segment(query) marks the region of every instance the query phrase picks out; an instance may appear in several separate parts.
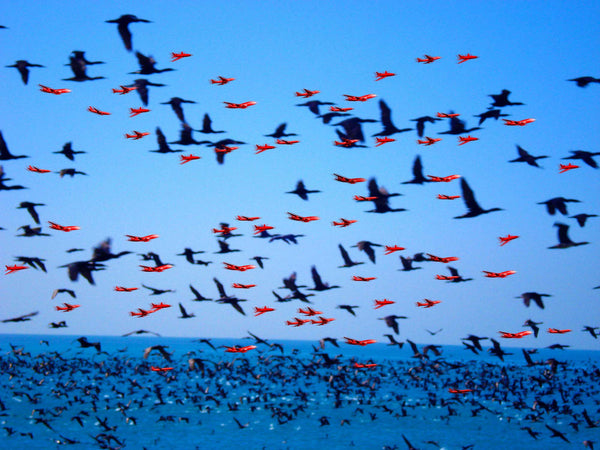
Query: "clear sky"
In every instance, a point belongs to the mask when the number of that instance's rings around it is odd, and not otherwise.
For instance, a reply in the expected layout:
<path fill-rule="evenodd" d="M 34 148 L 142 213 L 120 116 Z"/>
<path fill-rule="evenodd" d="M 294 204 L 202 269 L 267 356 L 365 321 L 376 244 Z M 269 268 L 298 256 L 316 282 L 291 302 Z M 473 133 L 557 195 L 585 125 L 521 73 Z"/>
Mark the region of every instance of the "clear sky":
<path fill-rule="evenodd" d="M 2 67 L 21 59 L 45 66 L 31 68 L 27 86 L 14 68 L 1 68 L 1 131 L 11 153 L 30 158 L 1 161 L 8 185 L 21 184 L 29 189 L 0 191 L 0 265 L 13 265 L 17 256 L 44 258 L 48 273 L 29 269 L 0 277 L 0 320 L 39 311 L 29 322 L 1 324 L 0 333 L 117 335 L 141 328 L 168 336 L 243 337 L 248 331 L 270 339 L 318 339 L 326 336 L 384 340 L 390 330 L 379 318 L 392 314 L 403 315 L 398 340 L 458 345 L 467 334 L 498 337 L 498 331 L 518 332 L 527 318 L 542 323 L 539 339 L 502 340 L 502 344 L 541 348 L 558 342 L 580 348 L 599 348 L 582 326 L 600 326 L 600 282 L 598 244 L 600 218 L 591 217 L 582 229 L 571 216 L 578 213 L 600 214 L 600 171 L 579 160 L 560 160 L 573 150 L 598 151 L 598 83 L 581 89 L 567 79 L 599 75 L 596 29 L 600 6 L 593 2 L 568 3 L 557 1 L 449 2 L 345 1 L 309 2 L 156 2 L 47 2 L 6 3 L 1 20 Z M 380 120 L 380 99 L 391 108 L 394 125 L 413 130 L 392 135 L 395 141 L 374 147 L 382 123 L 363 123 L 366 148 L 334 147 L 341 116 L 324 125 L 294 93 L 303 89 L 320 90 L 312 99 L 354 108 L 352 117 Z M 418 145 L 414 118 L 454 112 L 472 128 L 503 88 L 512 91 L 509 100 L 525 104 L 500 108 L 507 120 L 536 119 L 525 126 L 505 126 L 502 120 L 487 119 L 472 135 L 479 140 L 459 146 L 457 135 L 439 134 L 449 129 L 448 119 L 426 125 L 425 135 L 443 140 L 431 146 Z M 197 102 L 183 105 L 187 123 L 197 130 L 208 112 L 216 129 L 227 133 L 208 135 L 194 131 L 195 140 L 231 138 L 245 142 L 218 164 L 211 147 L 170 145 L 183 153 L 157 154 L 156 127 L 160 127 L 169 142 L 177 140 L 182 125 L 166 102 L 174 96 Z M 298 284 L 312 287 L 310 266 L 315 265 L 324 281 L 341 287 L 310 296 L 313 308 L 336 320 L 324 326 L 287 327 L 304 303 L 276 303 L 272 290 L 285 297 L 282 280 L 296 271 Z M 504 209 L 474 218 L 453 219 L 467 211 L 462 199 L 438 200 L 437 194 L 461 195 L 460 182 L 408 184 L 415 156 L 420 155 L 425 175 L 461 175 L 471 186 L 481 207 Z M 61 265 L 91 258 L 93 248 L 110 236 L 113 252 L 134 252 L 106 263 L 106 270 L 94 272 L 95 287 L 82 280 L 71 282 Z M 367 213 L 373 204 L 354 201 L 353 195 L 368 196 L 366 183 L 348 184 L 335 181 L 333 174 L 371 179 L 399 196 L 390 198 L 390 206 L 408 211 L 379 214 Z M 449 283 L 435 279 L 436 274 L 450 275 L 445 263 L 416 263 L 422 270 L 402 273 L 399 255 L 408 257 L 419 252 L 460 259 L 450 263 L 472 282 Z M 148 112 L 129 118 L 129 109 L 143 106 L 137 93 L 114 95 L 111 90 L 139 78 L 166 85 L 150 88 Z M 220 279 L 228 294 L 243 298 L 244 317 L 227 304 L 191 302 L 190 283 L 207 298 L 219 297 L 212 277 Z M 69 54 L 83 50 L 87 59 L 106 63 L 87 66 L 87 75 L 104 80 L 70 82 Z M 111 19 L 131 13 L 152 23 L 132 23 L 133 51 L 127 51 Z M 21 225 L 35 226 L 31 215 L 16 206 L 25 201 L 45 204 L 36 208 L 46 237 L 17 237 Z M 255 146 L 276 143 L 269 135 L 283 122 L 299 143 L 255 154 Z M 253 238 L 253 224 L 274 226 L 273 233 L 302 235 L 296 244 Z M 152 251 L 175 267 L 160 273 L 142 273 L 140 254 Z M 240 252 L 220 255 L 214 229 L 223 221 L 238 228 L 227 242 Z M 406 249 L 389 255 L 376 246 L 376 265 L 352 245 L 364 240 Z M 139 76 L 135 51 L 154 56 L 158 67 L 175 71 Z M 547 249 L 558 243 L 555 222 L 567 223 L 571 240 L 590 244 L 566 249 Z M 556 197 L 581 200 L 568 205 L 568 216 L 548 214 L 542 202 Z M 508 161 L 517 157 L 516 144 L 534 155 L 547 155 L 538 168 Z M 130 317 L 129 312 L 161 300 L 174 306 L 142 318 Z M 250 264 L 254 255 L 266 256 L 265 267 L 242 272 L 226 270 L 223 263 Z M 548 294 L 544 310 L 515 298 L 526 291 Z M 62 178 L 56 173 L 39 174 L 25 170 L 29 164 L 55 172 L 70 167 L 88 174 Z M 206 252 L 195 257 L 213 263 L 207 266 L 190 264 L 178 255 L 186 247 Z M 306 201 L 289 193 L 302 178 L 307 188 L 321 190 Z M 343 269 L 339 243 L 362 265 Z M 80 152 L 72 162 L 56 152 L 68 141 Z M 321 218 L 308 224 L 289 220 L 286 212 Z M 49 229 L 48 221 L 82 228 L 69 233 Z M 148 243 L 128 242 L 126 235 L 160 235 Z M 73 92 L 57 96 L 40 92 L 38 84 Z M 344 95 L 377 94 L 364 103 L 346 101 Z M 247 109 L 226 109 L 223 102 L 257 102 Z M 140 284 L 176 292 L 152 297 Z M 517 271 L 507 278 L 485 278 L 483 271 L 501 272 Z M 341 304 L 359 305 L 356 317 L 335 307 Z M 56 288 L 74 289 L 77 299 L 62 294 L 50 299 Z M 425 298 L 442 301 L 428 310 L 415 306 Z M 64 302 L 82 305 L 64 314 L 54 308 Z M 180 166 L 179 155 L 192 153 L 202 158 Z M 220 75 L 236 79 L 222 87 L 209 82 Z M 358 221 L 344 229 L 331 224 L 342 217 Z M 178 302 L 197 317 L 179 320 Z M 277 310 L 254 318 L 254 307 L 270 306 Z M 415 62 L 425 54 L 442 57 L 429 65 Z M 123 137 L 134 130 L 151 134 L 135 141 Z M 192 56 L 171 63 L 171 52 L 189 52 Z M 396 303 L 374 310 L 374 300 L 386 298 Z M 570 162 L 580 167 L 559 175 L 559 165 Z M 48 323 L 65 320 L 69 328 L 48 330 Z M 457 65 L 457 55 L 468 53 L 479 57 Z M 547 334 L 548 327 L 574 330 L 564 335 Z M 509 234 L 520 237 L 500 247 L 498 238 Z M 375 72 L 390 71 L 396 75 L 375 82 Z M 236 215 L 259 216 L 257 222 L 238 222 Z M 115 292 L 114 286 L 139 287 L 135 292 Z M 86 110 L 91 105 L 112 115 L 100 116 Z M 233 289 L 233 282 L 257 285 L 250 289 Z M 353 275 L 377 278 L 369 282 L 352 281 Z"/>

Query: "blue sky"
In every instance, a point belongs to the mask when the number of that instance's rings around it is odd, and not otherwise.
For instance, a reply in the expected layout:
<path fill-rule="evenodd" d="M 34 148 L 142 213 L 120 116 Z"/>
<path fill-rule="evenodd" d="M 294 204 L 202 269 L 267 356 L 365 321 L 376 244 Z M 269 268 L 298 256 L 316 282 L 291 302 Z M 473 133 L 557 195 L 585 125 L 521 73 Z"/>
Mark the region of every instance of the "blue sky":
<path fill-rule="evenodd" d="M 527 318 L 543 323 L 540 337 L 502 343 L 540 348 L 558 342 L 580 348 L 597 348 L 597 342 L 581 330 L 584 325 L 600 326 L 597 237 L 600 218 L 591 218 L 583 229 L 563 215 L 550 216 L 538 202 L 561 196 L 582 201 L 569 204 L 569 214 L 600 214 L 599 171 L 575 160 L 579 168 L 559 175 L 559 165 L 570 150 L 597 151 L 597 108 L 600 86 L 578 87 L 567 79 L 600 73 L 593 55 L 598 43 L 586 31 L 594 28 L 599 6 L 581 2 L 576 8 L 561 2 L 328 2 L 176 2 L 168 9 L 163 2 L 89 2 L 83 11 L 73 2 L 7 4 L 2 19 L 3 67 L 23 59 L 46 66 L 32 69 L 26 86 L 15 69 L 2 67 L 2 133 L 11 153 L 30 158 L 2 162 L 6 176 L 29 189 L 1 192 L 0 264 L 12 265 L 16 256 L 44 257 L 49 273 L 31 269 L 1 277 L 2 319 L 39 310 L 31 322 L 1 324 L 3 333 L 47 333 L 48 323 L 66 320 L 70 327 L 52 333 L 115 335 L 142 328 L 168 336 L 242 337 L 249 330 L 262 337 L 277 339 L 317 339 L 326 336 L 381 340 L 390 330 L 379 318 L 390 314 L 405 315 L 397 339 L 457 345 L 468 334 L 495 337 L 499 330 L 517 332 Z M 458 147 L 457 136 L 437 134 L 448 129 L 447 120 L 427 125 L 425 135 L 444 139 L 429 148 L 416 144 L 416 130 L 393 135 L 395 142 L 374 147 L 381 123 L 363 124 L 367 148 L 341 148 L 333 145 L 338 127 L 321 123 L 293 93 L 305 88 L 321 92 L 312 98 L 354 108 L 354 116 L 379 120 L 379 99 L 388 103 L 397 128 L 414 128 L 413 118 L 454 110 L 472 128 L 491 103 L 489 95 L 511 90 L 510 100 L 526 104 L 501 108 L 509 119 L 537 119 L 526 127 L 505 127 L 501 121 L 488 120 L 472 135 L 480 139 Z M 203 158 L 180 166 L 178 154 L 155 154 L 157 125 L 171 142 L 179 138 L 180 122 L 165 102 L 174 96 L 197 102 L 183 106 L 188 124 L 197 129 L 208 112 L 215 128 L 228 133 L 210 136 L 194 133 L 195 140 L 230 138 L 245 141 L 219 165 L 211 147 L 170 145 Z M 309 269 L 315 264 L 324 281 L 343 287 L 316 294 L 312 306 L 337 320 L 325 326 L 288 327 L 284 322 L 297 316 L 301 302 L 276 303 L 271 290 L 283 295 L 282 279 L 297 271 L 298 283 L 312 286 Z M 466 211 L 462 200 L 441 201 L 436 194 L 460 195 L 460 182 L 406 185 L 416 154 L 421 156 L 425 175 L 463 175 L 483 208 L 499 207 L 505 210 L 463 220 L 452 219 Z M 115 251 L 133 251 L 95 274 L 95 287 L 82 280 L 72 283 L 58 266 L 90 257 L 92 248 L 109 236 Z M 158 68 L 172 67 L 175 71 L 145 76 L 128 74 L 139 69 L 134 53 L 126 51 L 114 25 L 104 22 L 129 13 L 153 22 L 130 24 L 134 49 L 156 58 Z M 389 199 L 392 207 L 408 211 L 382 214 L 365 213 L 372 205 L 353 201 L 353 195 L 367 195 L 366 183 L 351 185 L 334 181 L 333 172 L 350 177 L 376 178 L 380 186 L 403 195 Z M 425 262 L 417 272 L 400 272 L 399 254 L 410 256 L 418 252 L 461 258 L 452 264 L 471 282 L 451 284 L 434 279 L 436 274 L 450 274 L 443 263 Z M 191 302 L 190 282 L 206 297 L 218 297 L 212 278 L 217 277 L 230 293 L 246 299 L 244 317 L 225 304 Z M 129 118 L 129 108 L 143 106 L 137 94 L 115 95 L 110 89 L 131 83 L 138 77 L 167 86 L 150 88 L 149 113 Z M 236 215 L 261 216 L 256 223 L 274 226 L 273 232 L 303 234 L 297 245 L 252 238 L 252 223 L 236 222 Z M 61 80 L 72 76 L 67 64 L 72 50 L 84 50 L 87 58 L 106 62 L 88 67 L 88 74 L 106 79 L 79 83 Z M 46 204 L 37 209 L 48 237 L 16 237 L 20 225 L 35 225 L 26 211 L 16 208 L 22 200 Z M 300 142 L 255 155 L 255 144 L 275 143 L 268 135 L 283 121 Z M 238 252 L 220 256 L 213 228 L 226 221 L 244 235 L 227 240 Z M 376 265 L 351 245 L 363 240 L 407 248 L 388 256 L 378 247 Z M 162 273 L 141 273 L 139 254 L 153 251 L 175 267 Z M 591 244 L 562 250 L 547 249 L 557 243 L 556 221 L 570 225 L 570 238 Z M 74 288 L 80 308 L 67 314 L 53 310 L 69 297 L 49 298 L 54 288 Z M 131 318 L 128 313 L 157 299 L 174 306 L 142 319 Z M 27 172 L 28 164 L 55 171 L 71 166 L 89 175 L 71 178 Z M 532 291 L 550 294 L 544 310 L 526 306 L 515 296 Z M 547 155 L 538 168 L 508 161 L 517 157 L 516 144 L 535 155 Z M 264 270 L 227 271 L 222 263 L 249 264 L 255 254 L 267 257 Z M 207 252 L 196 257 L 214 262 L 207 267 L 191 265 L 178 255 L 186 247 Z M 289 193 L 301 178 L 309 189 L 320 189 L 307 202 Z M 84 152 L 72 162 L 55 153 L 67 142 Z M 341 269 L 340 243 L 363 265 Z M 49 230 L 47 221 L 82 227 L 71 234 Z M 147 243 L 128 242 L 125 235 L 159 234 L 159 238 Z M 73 90 L 58 97 L 40 92 L 37 84 Z M 321 217 L 319 221 L 303 223 L 288 220 L 287 212 Z M 223 102 L 258 102 L 244 111 L 225 109 Z M 517 271 L 505 279 L 485 279 L 483 271 Z M 372 94 L 378 96 L 364 103 L 348 103 L 343 96 Z M 151 298 L 141 284 L 177 292 Z M 428 297 L 443 302 L 425 311 L 414 304 Z M 197 316 L 189 320 L 178 319 L 178 301 Z M 359 305 L 356 318 L 334 307 L 339 304 Z M 330 224 L 342 217 L 359 221 L 344 230 Z M 236 79 L 225 86 L 210 85 L 209 80 L 220 75 Z M 442 58 L 426 66 L 414 60 L 428 53 Z M 253 307 L 272 306 L 277 311 L 254 318 Z M 136 141 L 123 138 L 134 129 L 152 134 Z M 548 327 L 573 329 L 571 334 L 557 336 L 544 332 Z M 521 237 L 500 248 L 497 238 L 510 233 Z M 374 311 L 374 299 L 391 299 L 397 303 Z M 194 56 L 170 63 L 171 52 L 184 51 Z M 458 53 L 478 55 L 478 59 L 457 64 Z M 378 277 L 369 283 L 352 282 L 353 275 Z M 242 292 L 230 286 L 234 282 L 258 285 Z M 386 70 L 397 75 L 375 82 L 375 73 Z M 116 285 L 141 288 L 133 293 L 114 292 Z M 112 113 L 108 117 L 89 113 L 88 105 Z M 86 250 L 72 255 L 64 252 L 73 246 Z"/>

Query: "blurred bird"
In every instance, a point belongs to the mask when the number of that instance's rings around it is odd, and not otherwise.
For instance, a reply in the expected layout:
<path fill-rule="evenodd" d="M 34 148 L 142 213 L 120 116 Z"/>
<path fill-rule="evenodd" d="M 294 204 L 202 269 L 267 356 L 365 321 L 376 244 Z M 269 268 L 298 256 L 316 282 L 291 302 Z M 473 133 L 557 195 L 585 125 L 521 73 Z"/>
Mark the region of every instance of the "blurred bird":
<path fill-rule="evenodd" d="M 118 24 L 118 31 L 121 38 L 127 50 L 130 51 L 132 50 L 132 35 L 129 29 L 129 24 L 134 23 L 152 23 L 148 20 L 139 18 L 137 16 L 130 14 L 125 14 L 116 19 L 104 21 L 107 23 L 114 23 Z"/>

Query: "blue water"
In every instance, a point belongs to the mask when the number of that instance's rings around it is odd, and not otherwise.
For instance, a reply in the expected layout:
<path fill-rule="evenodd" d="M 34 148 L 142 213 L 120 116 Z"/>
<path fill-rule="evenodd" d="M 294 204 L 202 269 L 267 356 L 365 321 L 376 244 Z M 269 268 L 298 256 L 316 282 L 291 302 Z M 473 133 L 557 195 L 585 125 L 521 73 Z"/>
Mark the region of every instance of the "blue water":
<path fill-rule="evenodd" d="M 553 358 L 566 364 L 559 364 L 554 372 L 548 363 L 527 367 L 520 349 L 504 348 L 510 353 L 503 362 L 484 351 L 478 356 L 457 346 L 444 346 L 440 357 L 429 354 L 429 359 L 414 358 L 408 345 L 401 349 L 381 344 L 360 347 L 339 343 L 339 349 L 328 344 L 320 351 L 338 360 L 326 365 L 323 354 L 315 354 L 316 342 L 279 341 L 284 351 L 261 344 L 245 354 L 226 353 L 222 345 L 251 345 L 254 340 L 210 340 L 216 349 L 192 339 L 137 336 L 127 337 L 88 337 L 89 342 L 101 342 L 101 354 L 94 348 L 80 348 L 75 336 L 0 335 L 0 363 L 2 382 L 0 390 L 0 417 L 3 448 L 26 449 L 72 448 L 191 449 L 280 449 L 295 448 L 360 449 L 407 448 L 403 434 L 416 449 L 459 449 L 472 443 L 475 449 L 549 449 L 582 448 L 584 439 L 600 443 L 599 427 L 589 428 L 582 414 L 585 409 L 592 422 L 600 421 L 600 351 L 541 350 L 531 357 L 541 363 Z M 172 353 L 168 362 L 156 351 L 143 359 L 144 348 L 159 344 Z M 202 358 L 205 371 L 189 371 L 189 358 Z M 354 362 L 379 364 L 372 369 L 355 369 Z M 552 435 L 546 424 L 564 434 L 570 443 Z M 449 387 L 474 390 L 457 396 L 448 392 Z M 150 371 L 150 367 L 174 367 L 166 373 Z M 523 427 L 530 427 L 538 439 L 533 439 Z"/>

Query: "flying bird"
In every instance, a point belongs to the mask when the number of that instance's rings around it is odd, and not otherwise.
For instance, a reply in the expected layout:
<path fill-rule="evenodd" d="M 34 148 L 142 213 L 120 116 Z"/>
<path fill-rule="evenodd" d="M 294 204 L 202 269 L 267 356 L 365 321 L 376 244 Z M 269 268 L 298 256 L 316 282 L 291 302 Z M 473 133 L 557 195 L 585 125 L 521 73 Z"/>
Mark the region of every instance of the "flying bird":
<path fill-rule="evenodd" d="M 464 215 L 453 217 L 456 218 L 470 218 L 496 211 L 501 211 L 502 209 L 498 208 L 484 209 L 479 205 L 475 199 L 475 195 L 465 179 L 466 178 L 461 178 L 461 185 L 462 197 L 466 207 L 467 207 L 468 211 Z"/>
<path fill-rule="evenodd" d="M 132 23 L 152 23 L 148 20 L 139 18 L 137 16 L 130 14 L 125 14 L 116 19 L 108 20 L 104 22 L 109 23 L 114 23 L 118 24 L 118 31 L 121 38 L 127 50 L 130 51 L 132 50 L 132 35 L 129 29 L 129 25 Z"/>

